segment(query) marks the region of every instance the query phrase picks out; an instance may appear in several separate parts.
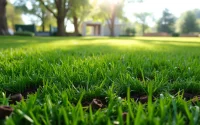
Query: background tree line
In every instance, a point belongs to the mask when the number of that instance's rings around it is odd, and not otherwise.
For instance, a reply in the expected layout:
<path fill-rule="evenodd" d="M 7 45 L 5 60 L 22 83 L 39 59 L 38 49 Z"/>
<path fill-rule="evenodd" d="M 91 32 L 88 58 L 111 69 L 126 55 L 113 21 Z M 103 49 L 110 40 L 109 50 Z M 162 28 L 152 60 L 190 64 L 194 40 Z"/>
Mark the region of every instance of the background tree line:
<path fill-rule="evenodd" d="M 124 16 L 123 8 L 127 2 L 126 0 L 120 0 L 116 2 L 104 0 L 100 2 L 97 0 L 36 0 L 16 0 L 14 4 L 10 4 L 9 0 L 0 0 L 0 34 L 4 35 L 8 34 L 8 27 L 14 29 L 14 24 L 23 24 L 22 15 L 29 16 L 33 24 L 40 22 L 40 30 L 44 31 L 48 30 L 50 24 L 56 25 L 58 29 L 57 36 L 64 36 L 66 31 L 66 20 L 70 21 L 74 26 L 74 34 L 77 35 L 79 34 L 79 28 L 81 23 L 86 20 L 95 20 L 107 23 L 110 31 L 110 35 L 114 37 L 115 27 L 114 23 L 116 19 L 120 19 L 123 22 L 128 23 L 128 18 Z M 200 10 L 197 9 L 185 12 L 178 18 L 173 15 L 168 9 L 164 9 L 161 17 L 157 20 L 154 19 L 153 14 L 146 12 L 140 13 L 136 13 L 133 15 L 137 21 L 131 27 L 126 27 L 127 35 L 131 30 L 131 34 L 132 33 L 136 32 L 142 35 L 148 32 L 165 32 L 170 34 L 177 33 L 182 33 L 184 34 L 198 32 L 200 31 L 199 24 L 200 26 Z M 148 24 L 149 18 L 157 24 L 152 28 Z M 142 2 L 141 0 L 133 1 L 134 2 Z"/>
<path fill-rule="evenodd" d="M 162 15 L 156 22 L 155 20 L 156 24 L 153 28 L 154 28 L 154 31 L 150 30 L 148 24 L 146 20 L 148 17 L 152 18 L 153 16 L 152 14 L 145 12 L 147 13 L 141 13 L 135 14 L 135 16 L 139 21 L 135 24 L 135 28 L 137 28 L 136 25 L 142 25 L 139 27 L 142 27 L 138 30 L 140 33 L 142 29 L 142 34 L 149 31 L 146 30 L 148 30 L 151 32 L 164 32 L 170 34 L 174 34 L 178 33 L 183 34 L 187 34 L 200 32 L 200 10 L 198 9 L 187 11 L 182 13 L 180 17 L 178 18 L 173 15 L 168 9 L 164 9 L 162 13 Z"/>
<path fill-rule="evenodd" d="M 49 20 L 54 20 L 58 29 L 57 35 L 60 36 L 64 36 L 66 28 L 65 24 L 65 20 L 69 20 L 73 23 L 75 31 L 74 32 L 75 34 L 79 34 L 78 27 L 80 26 L 81 22 L 85 20 L 86 18 L 89 19 L 97 17 L 101 18 L 102 20 L 110 22 L 109 25 L 110 30 L 111 34 L 110 35 L 112 36 L 114 32 L 114 21 L 118 16 L 119 18 L 123 16 L 123 10 L 122 12 L 124 0 L 119 0 L 119 3 L 105 2 L 98 3 L 98 0 L 93 0 L 92 7 L 89 0 L 28 0 L 30 1 L 24 0 L 18 0 L 12 5 L 15 6 L 16 11 L 17 9 L 23 13 L 21 14 L 37 17 L 37 20 L 33 20 L 33 24 L 35 22 L 41 21 L 42 30 L 45 31 L 47 25 L 46 25 Z M 0 0 L 1 4 L 0 9 L 2 9 L 1 14 L 2 19 L 0 18 L 0 22 L 5 22 L 1 24 L 0 25 L 0 26 L 4 26 L 6 28 L 0 27 L 0 29 L 3 33 L 1 34 L 8 34 L 7 31 L 7 25 L 6 10 L 4 10 L 6 7 L 8 1 L 4 0 Z M 110 10 L 110 6 L 112 6 L 112 11 Z M 96 6 L 94 6 L 95 4 L 96 2 Z"/>

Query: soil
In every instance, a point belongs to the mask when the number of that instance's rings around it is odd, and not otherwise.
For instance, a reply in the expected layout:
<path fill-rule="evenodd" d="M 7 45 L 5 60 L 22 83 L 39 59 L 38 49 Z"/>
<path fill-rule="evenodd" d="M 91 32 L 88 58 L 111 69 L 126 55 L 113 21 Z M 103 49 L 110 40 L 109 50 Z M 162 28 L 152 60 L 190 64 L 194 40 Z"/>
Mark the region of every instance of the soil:
<path fill-rule="evenodd" d="M 29 94 L 32 94 L 38 91 L 36 90 L 41 86 L 37 85 L 39 86 L 30 86 L 25 89 L 25 90 L 20 93 L 21 92 L 13 92 L 6 90 L 5 89 L 6 95 L 7 97 L 11 96 L 10 97 L 14 96 L 14 101 L 16 97 L 17 98 L 18 98 L 19 101 L 21 97 L 19 96 L 24 96 L 22 97 L 26 99 Z M 20 94 L 22 95 L 19 95 Z"/>
<path fill-rule="evenodd" d="M 123 121 L 126 122 L 126 120 L 128 113 L 127 112 L 123 112 L 122 115 Z"/>
<path fill-rule="evenodd" d="M 7 115 L 8 117 L 13 111 L 13 109 L 9 106 L 0 106 L 0 119 L 5 119 Z"/>
<path fill-rule="evenodd" d="M 96 109 L 97 110 L 103 108 L 105 108 L 107 104 L 106 100 L 101 98 L 95 98 L 89 101 L 88 100 L 82 101 L 82 105 L 88 107 L 86 106 L 90 106 L 93 108 L 91 109 Z"/>
<path fill-rule="evenodd" d="M 192 93 L 186 92 L 184 93 L 183 94 L 183 98 L 187 100 L 187 101 L 193 99 L 191 100 L 195 100 L 196 97 L 196 101 L 200 101 L 200 95 Z M 172 95 L 177 95 L 178 92 L 172 92 Z"/>
<path fill-rule="evenodd" d="M 16 102 L 20 102 L 23 98 L 27 98 L 28 94 L 30 94 L 35 93 L 40 86 L 33 86 L 31 87 L 30 87 L 26 89 L 21 93 L 14 93 L 7 91 L 6 92 L 9 99 L 9 103 L 12 104 L 16 104 Z M 0 106 L 0 119 L 5 119 L 7 115 L 8 117 L 13 111 L 13 109 L 9 106 Z"/>
<path fill-rule="evenodd" d="M 104 107 L 104 105 L 101 100 L 97 99 L 93 99 L 91 103 L 90 102 L 90 106 L 94 109 L 100 109 Z"/>
<path fill-rule="evenodd" d="M 187 100 L 193 99 L 192 98 L 196 95 L 189 93 L 185 93 L 183 94 L 183 98 L 185 98 Z"/>
<path fill-rule="evenodd" d="M 143 104 L 148 102 L 148 96 L 146 95 L 142 96 L 140 96 L 138 100 L 139 101 Z"/>
<path fill-rule="evenodd" d="M 41 86 L 34 86 L 27 88 L 21 93 L 24 98 L 28 98 L 26 97 L 30 94 L 33 94 L 38 91 L 36 90 Z"/>
<path fill-rule="evenodd" d="M 12 104 L 16 104 L 16 102 L 20 102 L 23 98 L 22 94 L 18 93 L 20 94 L 16 94 L 11 96 L 10 97 L 9 103 Z"/>

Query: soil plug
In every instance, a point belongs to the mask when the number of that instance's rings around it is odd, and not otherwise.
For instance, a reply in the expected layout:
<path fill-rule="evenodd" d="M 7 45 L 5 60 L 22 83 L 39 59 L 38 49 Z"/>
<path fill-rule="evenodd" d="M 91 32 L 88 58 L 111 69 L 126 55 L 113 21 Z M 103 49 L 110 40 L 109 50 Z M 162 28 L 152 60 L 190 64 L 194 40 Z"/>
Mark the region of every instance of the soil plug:
<path fill-rule="evenodd" d="M 10 98 L 10 104 L 16 104 L 16 102 L 20 102 L 23 98 L 22 94 L 14 94 L 16 95 L 12 95 Z"/>
<path fill-rule="evenodd" d="M 101 100 L 95 99 L 94 98 L 90 104 L 91 105 L 93 109 L 98 109 L 103 107 L 103 102 L 102 104 Z"/>
<path fill-rule="evenodd" d="M 8 117 L 13 111 L 13 109 L 9 106 L 0 106 L 0 119 L 5 119 L 7 115 Z"/>

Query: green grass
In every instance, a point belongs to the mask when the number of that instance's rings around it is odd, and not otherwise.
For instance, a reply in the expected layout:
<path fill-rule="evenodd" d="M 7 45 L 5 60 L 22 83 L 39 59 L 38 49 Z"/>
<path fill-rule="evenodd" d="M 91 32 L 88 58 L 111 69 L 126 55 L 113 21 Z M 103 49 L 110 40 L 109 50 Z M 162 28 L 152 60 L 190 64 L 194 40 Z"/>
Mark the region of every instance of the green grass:
<path fill-rule="evenodd" d="M 11 106 L 15 109 L 13 114 L 5 120 L 1 122 L 8 125 L 28 124 L 45 125 L 81 124 L 86 125 L 92 124 L 96 125 L 109 124 L 125 124 L 145 125 L 143 124 L 152 125 L 166 124 L 180 125 L 184 124 L 197 125 L 200 123 L 200 115 L 199 102 L 194 103 L 190 100 L 184 99 L 183 94 L 185 92 L 196 95 L 200 95 L 200 38 L 153 38 L 146 37 L 124 38 L 99 38 L 87 37 L 79 38 L 71 37 L 67 38 L 51 37 L 0 37 L 0 105 L 9 105 L 8 100 L 4 94 L 15 93 L 21 93 L 29 87 L 40 86 L 35 94 L 31 94 L 23 101 Z M 93 98 L 101 99 L 105 105 L 105 108 L 99 109 L 94 109 L 90 106 L 84 105 L 84 102 L 91 102 Z M 142 104 L 132 98 L 135 95 L 148 95 L 148 103 Z M 127 112 L 126 118 L 123 120 L 122 112 Z"/>

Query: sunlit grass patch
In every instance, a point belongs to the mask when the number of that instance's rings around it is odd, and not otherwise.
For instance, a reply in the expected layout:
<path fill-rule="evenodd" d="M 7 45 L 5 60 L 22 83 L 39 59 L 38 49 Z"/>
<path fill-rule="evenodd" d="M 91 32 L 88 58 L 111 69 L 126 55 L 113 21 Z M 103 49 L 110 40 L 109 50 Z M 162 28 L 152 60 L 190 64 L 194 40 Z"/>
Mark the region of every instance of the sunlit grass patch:
<path fill-rule="evenodd" d="M 90 37 L 65 37 L 61 38 L 57 37 L 0 37 L 0 93 L 4 93 L 7 97 L 0 94 L 0 104 L 9 105 L 9 101 L 6 101 L 8 94 L 17 93 L 22 93 L 32 86 L 36 86 L 38 91 L 29 95 L 27 99 L 11 106 L 15 108 L 13 115 L 3 122 L 8 125 L 13 123 L 18 124 L 111 124 L 122 123 L 133 124 L 197 124 L 200 122 L 199 109 L 199 101 L 192 102 L 193 97 L 200 94 L 199 90 L 200 86 L 200 70 L 199 66 L 200 58 L 200 40 L 197 38 L 170 38 L 130 37 L 118 38 L 98 37 L 100 38 Z M 99 100 L 94 109 L 93 99 Z M 190 94 L 190 98 L 185 99 L 184 93 Z M 97 104 L 102 102 L 102 107 Z M 144 102 L 144 105 L 138 101 Z"/>

